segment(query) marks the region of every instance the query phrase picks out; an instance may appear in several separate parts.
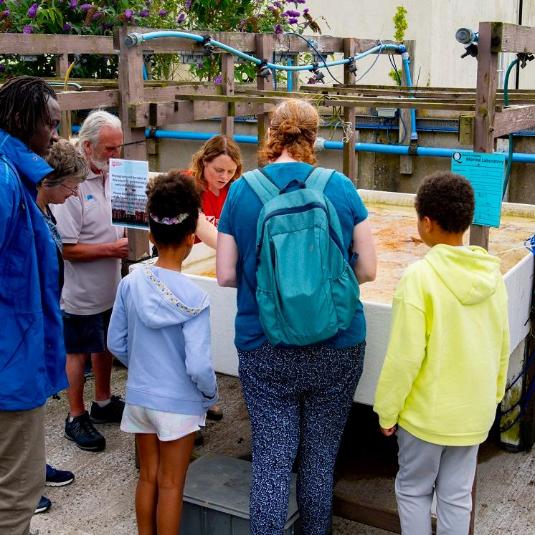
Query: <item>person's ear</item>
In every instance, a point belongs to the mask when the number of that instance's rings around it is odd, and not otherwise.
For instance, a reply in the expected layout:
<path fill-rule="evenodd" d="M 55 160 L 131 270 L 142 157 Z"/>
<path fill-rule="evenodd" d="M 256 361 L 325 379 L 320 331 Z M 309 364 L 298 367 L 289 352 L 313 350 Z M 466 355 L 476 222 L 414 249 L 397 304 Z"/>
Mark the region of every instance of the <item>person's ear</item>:
<path fill-rule="evenodd" d="M 83 150 L 86 155 L 91 156 L 92 154 L 92 145 L 90 141 L 88 140 L 84 140 L 82 146 Z"/>
<path fill-rule="evenodd" d="M 188 247 L 193 247 L 193 244 L 194 246 L 196 236 L 194 232 L 186 237 L 186 243 Z"/>
<path fill-rule="evenodd" d="M 427 216 L 424 216 L 422 221 L 424 230 L 428 233 L 432 232 L 433 231 L 435 227 L 435 223 L 432 219 Z"/>

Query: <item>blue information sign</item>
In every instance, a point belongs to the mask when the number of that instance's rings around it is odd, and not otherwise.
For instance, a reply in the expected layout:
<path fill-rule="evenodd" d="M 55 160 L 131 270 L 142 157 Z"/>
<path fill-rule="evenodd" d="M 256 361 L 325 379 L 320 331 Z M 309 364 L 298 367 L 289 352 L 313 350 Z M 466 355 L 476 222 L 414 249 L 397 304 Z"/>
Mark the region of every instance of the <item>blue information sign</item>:
<path fill-rule="evenodd" d="M 473 223 L 478 225 L 495 227 L 499 227 L 505 170 L 505 154 L 499 153 L 456 152 L 452 155 L 451 166 L 451 171 L 465 177 L 470 181 L 475 193 L 475 210 Z"/>

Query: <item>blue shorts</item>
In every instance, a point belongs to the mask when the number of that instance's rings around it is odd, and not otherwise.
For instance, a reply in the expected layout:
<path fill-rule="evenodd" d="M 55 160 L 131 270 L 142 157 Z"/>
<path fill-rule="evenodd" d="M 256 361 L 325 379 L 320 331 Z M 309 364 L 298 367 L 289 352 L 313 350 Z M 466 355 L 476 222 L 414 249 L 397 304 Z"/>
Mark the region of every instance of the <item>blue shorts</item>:
<path fill-rule="evenodd" d="M 106 351 L 107 347 L 106 343 L 108 330 L 112 309 L 100 313 L 91 315 L 74 315 L 63 311 L 64 338 L 66 351 L 68 354 L 77 353 L 98 353 Z"/>

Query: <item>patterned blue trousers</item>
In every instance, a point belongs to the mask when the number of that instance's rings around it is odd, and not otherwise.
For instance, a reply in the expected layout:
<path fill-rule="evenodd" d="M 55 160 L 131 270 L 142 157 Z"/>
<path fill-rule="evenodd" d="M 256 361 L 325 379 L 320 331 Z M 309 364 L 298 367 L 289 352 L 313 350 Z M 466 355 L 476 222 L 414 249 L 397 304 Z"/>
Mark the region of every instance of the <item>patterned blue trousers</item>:
<path fill-rule="evenodd" d="M 331 525 L 334 466 L 341 438 L 357 384 L 362 372 L 365 348 L 364 342 L 352 348 L 338 349 L 320 345 L 297 348 L 276 348 L 267 343 L 252 351 L 239 351 L 239 373 L 245 400 L 251 420 L 253 465 L 250 501 L 251 535 L 282 535 L 286 523 L 292 466 L 297 455 L 297 501 L 304 535 L 326 535 Z"/>

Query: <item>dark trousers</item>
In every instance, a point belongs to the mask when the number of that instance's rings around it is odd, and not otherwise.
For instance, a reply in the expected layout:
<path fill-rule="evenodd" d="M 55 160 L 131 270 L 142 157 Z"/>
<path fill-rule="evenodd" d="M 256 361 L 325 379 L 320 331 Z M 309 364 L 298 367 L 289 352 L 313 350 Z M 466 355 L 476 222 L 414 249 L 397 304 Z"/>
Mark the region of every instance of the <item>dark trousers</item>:
<path fill-rule="evenodd" d="M 250 499 L 251 535 L 281 535 L 286 523 L 292 466 L 297 455 L 297 501 L 304 535 L 324 535 L 329 532 L 331 523 L 334 466 L 342 434 L 352 402 L 353 397 L 363 366 L 365 342 L 351 348 L 337 349 L 321 345 L 298 348 L 276 348 L 267 343 L 252 351 L 239 351 L 239 375 L 252 426 L 253 473 Z"/>

